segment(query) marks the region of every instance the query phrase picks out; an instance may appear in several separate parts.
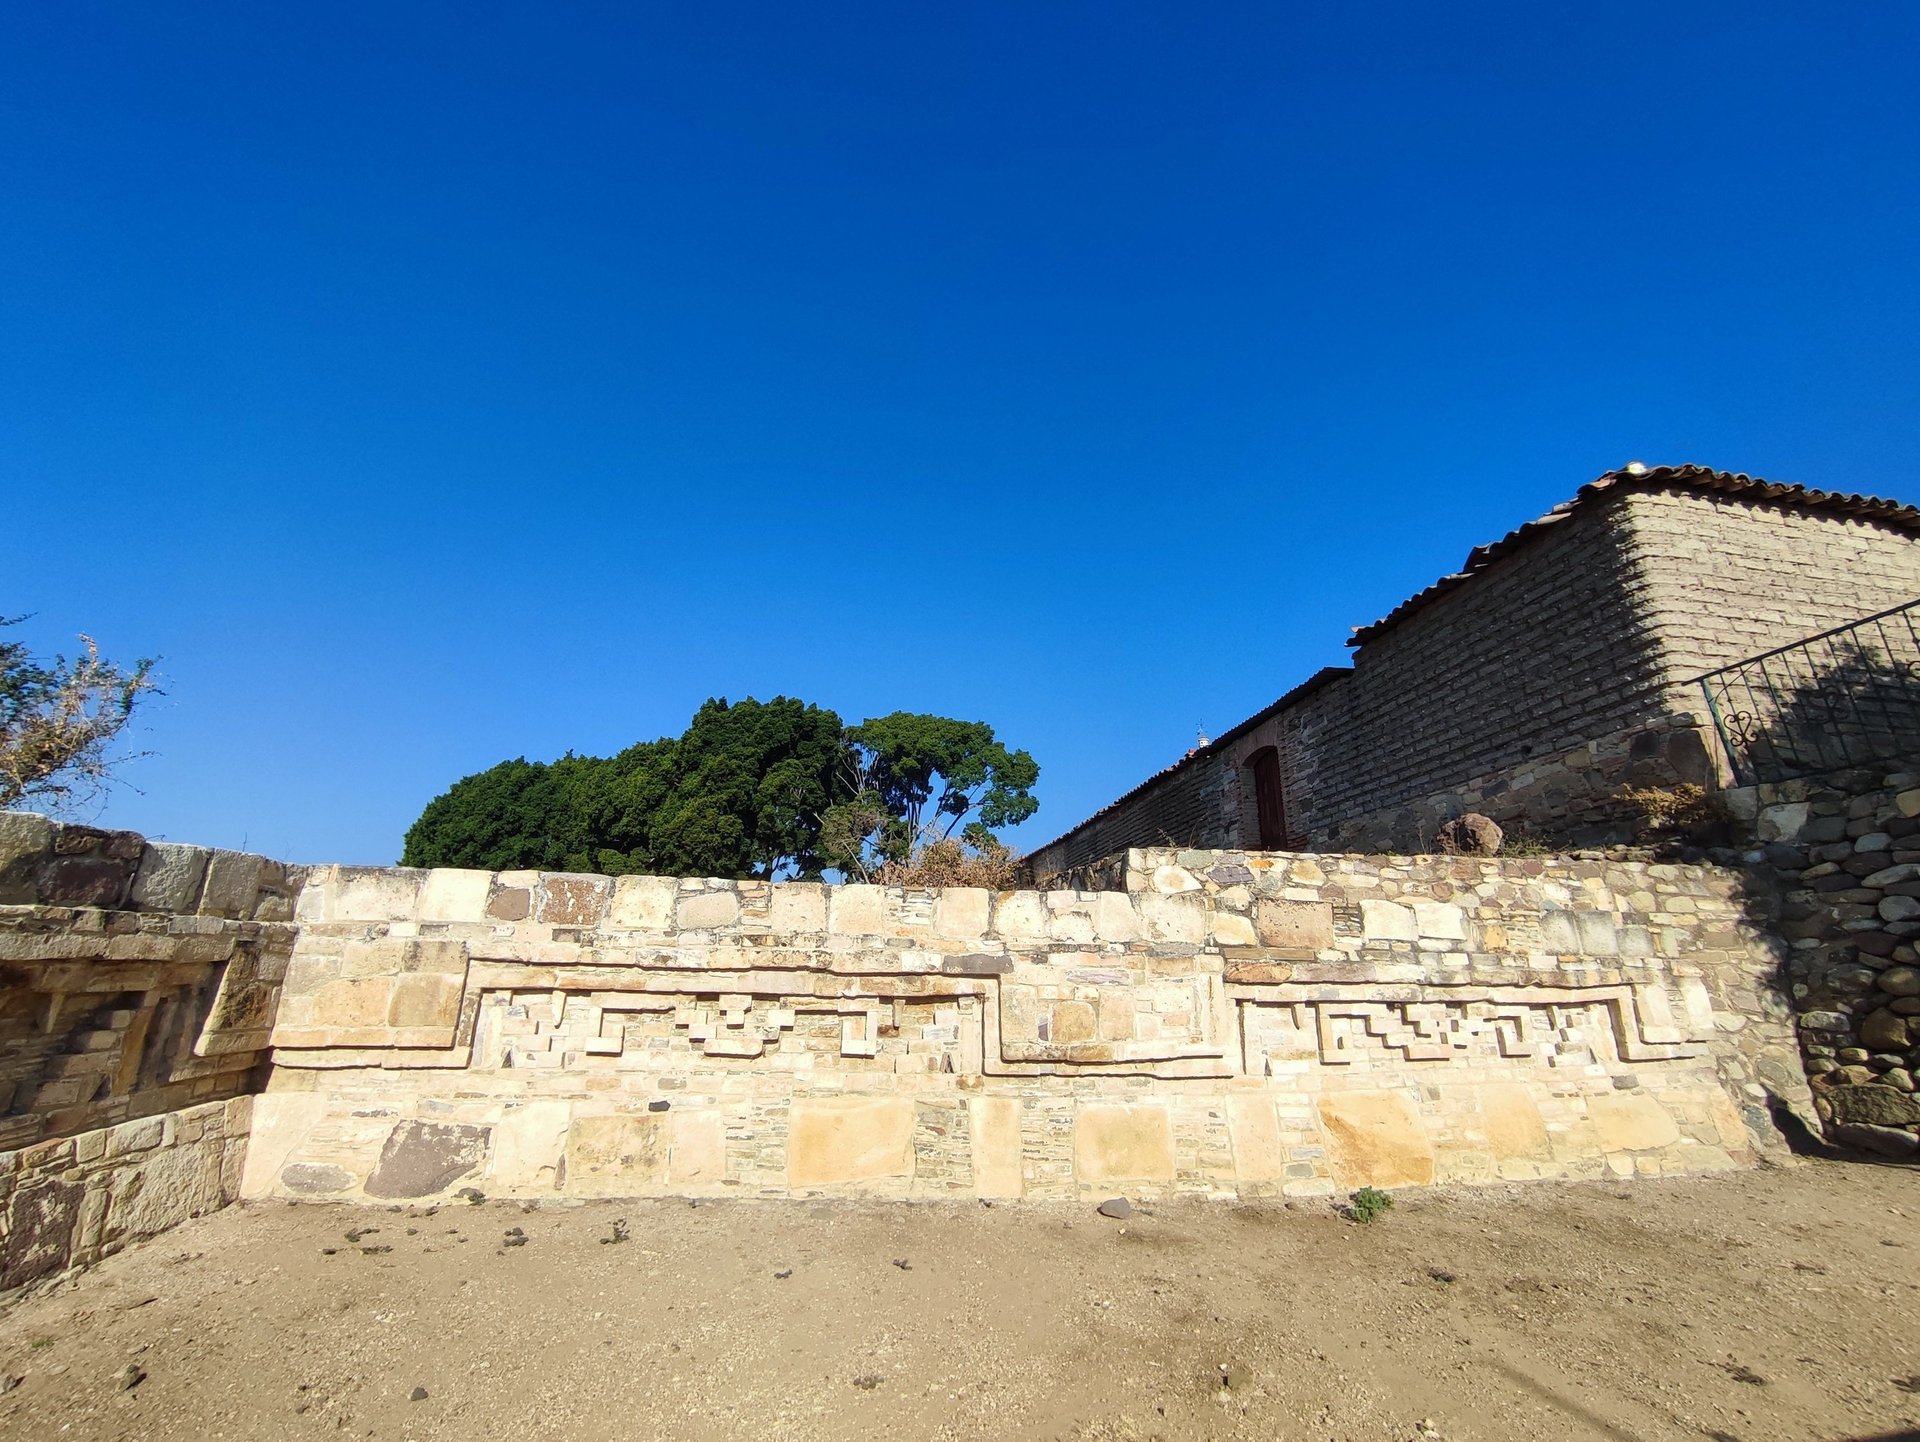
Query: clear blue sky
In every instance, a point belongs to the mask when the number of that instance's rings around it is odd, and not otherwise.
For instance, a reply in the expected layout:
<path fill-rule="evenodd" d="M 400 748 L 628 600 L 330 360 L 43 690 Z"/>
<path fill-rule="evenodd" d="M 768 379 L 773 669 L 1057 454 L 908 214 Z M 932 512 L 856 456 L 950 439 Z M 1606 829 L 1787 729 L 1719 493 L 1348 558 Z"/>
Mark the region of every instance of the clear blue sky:
<path fill-rule="evenodd" d="M 1499 534 L 1625 460 L 1688 461 L 1920 501 L 1920 7 L 1775 5 L 257 5 L 13 4 L 0 21 L 0 488 L 9 530 L 0 613 L 32 612 L 25 639 L 52 650 L 86 629 L 116 658 L 162 655 L 168 685 L 104 823 L 308 860 L 390 861 L 419 806 L 456 778 L 507 757 L 603 751 L 682 728 L 705 696 L 801 695 L 853 719 L 902 708 L 984 719 L 1042 762 L 1041 813 L 1010 839 L 1033 847 L 1344 652 L 1344 637 Z"/>

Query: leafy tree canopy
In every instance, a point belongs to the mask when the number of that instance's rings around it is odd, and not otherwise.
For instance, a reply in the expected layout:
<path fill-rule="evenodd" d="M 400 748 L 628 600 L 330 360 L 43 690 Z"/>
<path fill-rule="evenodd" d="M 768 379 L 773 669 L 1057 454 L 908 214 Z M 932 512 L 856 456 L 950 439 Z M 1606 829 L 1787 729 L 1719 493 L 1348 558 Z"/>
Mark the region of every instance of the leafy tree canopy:
<path fill-rule="evenodd" d="M 891 717 L 866 725 L 883 728 L 860 740 L 866 726 L 847 731 L 834 711 L 778 696 L 769 702 L 708 700 L 681 736 L 640 743 L 608 759 L 570 755 L 550 764 L 513 760 L 460 781 L 428 805 L 406 836 L 403 865 L 752 877 L 813 876 L 878 852 L 874 831 L 892 819 L 916 835 L 930 798 L 938 815 L 957 820 L 972 810 L 983 825 L 1015 824 L 1037 806 L 1028 793 L 1038 769 L 1024 753 L 996 752 L 990 729 L 928 717 Z M 877 811 L 872 826 L 855 835 L 847 815 L 864 788 Z"/>

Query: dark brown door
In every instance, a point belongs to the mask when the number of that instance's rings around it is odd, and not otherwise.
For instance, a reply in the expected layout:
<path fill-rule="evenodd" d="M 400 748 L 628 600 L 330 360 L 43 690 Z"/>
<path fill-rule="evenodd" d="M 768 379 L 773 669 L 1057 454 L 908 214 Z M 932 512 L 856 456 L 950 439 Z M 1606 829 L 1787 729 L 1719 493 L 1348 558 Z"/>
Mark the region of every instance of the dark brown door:
<path fill-rule="evenodd" d="M 1268 850 L 1284 849 L 1286 843 L 1286 827 L 1279 758 L 1276 749 L 1269 747 L 1255 753 L 1250 762 L 1257 806 L 1258 848 Z"/>

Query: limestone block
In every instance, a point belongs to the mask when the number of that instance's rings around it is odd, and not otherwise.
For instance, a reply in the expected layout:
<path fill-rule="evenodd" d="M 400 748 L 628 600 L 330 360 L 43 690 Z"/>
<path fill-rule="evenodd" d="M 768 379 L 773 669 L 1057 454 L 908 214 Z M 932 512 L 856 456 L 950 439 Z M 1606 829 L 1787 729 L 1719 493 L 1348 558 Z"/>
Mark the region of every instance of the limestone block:
<path fill-rule="evenodd" d="M 1396 903 L 1378 900 L 1363 900 L 1360 905 L 1363 934 L 1367 941 L 1415 940 L 1418 933 L 1415 915 L 1411 908 Z"/>
<path fill-rule="evenodd" d="M 221 1154 L 218 1147 L 178 1146 L 154 1151 L 137 1164 L 115 1171 L 102 1239 L 109 1241 L 132 1240 L 154 1235 L 187 1219 L 217 1210 L 221 1204 L 220 1168 Z"/>
<path fill-rule="evenodd" d="M 562 874 L 543 875 L 537 898 L 535 915 L 537 920 L 554 926 L 591 927 L 600 924 L 611 888 L 611 879 L 601 876 Z"/>
<path fill-rule="evenodd" d="M 970 887 L 945 887 L 937 894 L 934 906 L 933 934 L 937 937 L 950 940 L 975 940 L 985 936 L 990 925 L 991 893 L 984 888 Z"/>
<path fill-rule="evenodd" d="M 1855 1123 L 1884 1126 L 1920 1126 L 1920 1099 L 1885 1085 L 1870 1084 L 1862 1086 L 1831 1087 L 1821 1094 L 1830 1107 L 1835 1124 Z"/>
<path fill-rule="evenodd" d="M 368 1196 L 386 1199 L 418 1198 L 434 1195 L 478 1171 L 485 1159 L 491 1136 L 491 1127 L 469 1124 L 403 1120 L 392 1129 L 364 1189 Z"/>
<path fill-rule="evenodd" d="M 786 882 L 771 887 L 768 925 L 774 932 L 787 935 L 824 933 L 827 929 L 827 908 L 826 889 L 820 883 L 802 882 Z"/>
<path fill-rule="evenodd" d="M 789 1114 L 787 1183 L 798 1188 L 854 1186 L 913 1176 L 915 1162 L 912 1140 L 915 1106 L 909 1097 L 796 1097 Z"/>
<path fill-rule="evenodd" d="M 739 919 L 740 909 L 738 895 L 730 889 L 726 890 L 680 894 L 676 916 L 678 926 L 684 930 L 709 930 L 733 925 Z"/>
<path fill-rule="evenodd" d="M 673 1185 L 716 1185 L 725 1181 L 727 1173 L 726 1124 L 722 1112 L 709 1110 L 675 1110 L 668 1114 L 668 1181 Z"/>
<path fill-rule="evenodd" d="M 1235 1175 L 1240 1182 L 1271 1182 L 1285 1180 L 1288 1158 L 1271 1096 L 1263 1092 L 1230 1095 L 1227 1104 L 1229 1129 L 1233 1150 Z"/>
<path fill-rule="evenodd" d="M 128 898 L 128 905 L 139 910 L 177 914 L 192 913 L 197 907 L 211 852 L 206 848 L 166 843 L 149 843 L 144 849 Z"/>
<path fill-rule="evenodd" d="M 240 1192 L 244 1200 L 271 1196 L 285 1166 L 325 1114 L 326 1098 L 320 1093 L 270 1091 L 255 1097 Z"/>
<path fill-rule="evenodd" d="M 1808 821 L 1810 810 L 1810 804 L 1804 801 L 1769 805 L 1760 809 L 1755 833 L 1761 841 L 1792 841 L 1797 839 Z"/>
<path fill-rule="evenodd" d="M 333 1163 L 291 1162 L 283 1168 L 278 1179 L 281 1190 L 301 1195 L 325 1196 L 349 1190 L 354 1184 L 354 1175 L 343 1167 Z"/>
<path fill-rule="evenodd" d="M 445 1040 L 415 1043 L 442 1046 L 451 1045 L 464 990 L 464 979 L 436 973 L 415 973 L 397 977 L 393 983 L 387 1021 L 394 1028 L 428 1028 L 445 1031 Z"/>
<path fill-rule="evenodd" d="M 1095 895 L 1093 915 L 1096 936 L 1103 941 L 1117 943 L 1131 943 L 1141 938 L 1141 924 L 1130 894 L 1117 892 L 1100 892 Z"/>
<path fill-rule="evenodd" d="M 1528 1088 L 1518 1084 L 1492 1084 L 1481 1088 L 1479 1098 L 1488 1147 L 1496 1162 L 1551 1160 L 1552 1153 L 1546 1127 L 1538 1106 Z"/>
<path fill-rule="evenodd" d="M 1680 1134 L 1675 1120 L 1655 1098 L 1642 1092 L 1633 1091 L 1590 1097 L 1588 1101 L 1588 1113 L 1602 1150 L 1609 1153 L 1661 1149 L 1677 1142 Z"/>
<path fill-rule="evenodd" d="M 676 879 L 647 876 L 624 876 L 615 881 L 605 924 L 608 928 L 655 931 L 665 931 L 671 927 L 678 886 Z M 786 888 L 777 888 L 774 893 L 776 911 L 781 894 Z"/>
<path fill-rule="evenodd" d="M 1201 898 L 1193 894 L 1168 894 L 1150 893 L 1139 896 L 1137 906 L 1148 940 L 1195 944 L 1203 942 L 1206 936 L 1208 912 Z"/>
<path fill-rule="evenodd" d="M 1263 897 L 1257 901 L 1255 912 L 1256 929 L 1261 943 L 1271 948 L 1316 952 L 1332 946 L 1334 938 L 1332 907 L 1330 903 L 1315 901 L 1294 901 Z"/>
<path fill-rule="evenodd" d="M 848 884 L 832 888 L 829 894 L 829 930 L 837 935 L 882 935 L 887 931 L 888 925 L 886 888 L 861 884 Z"/>
<path fill-rule="evenodd" d="M 469 869 L 438 868 L 429 872 L 420 893 L 417 915 L 421 921 L 456 923 L 479 923 L 485 919 L 493 878 L 491 872 Z"/>
<path fill-rule="evenodd" d="M 1431 1183 L 1435 1168 L 1433 1148 L 1411 1092 L 1395 1091 L 1326 1093 L 1318 1099 L 1317 1111 L 1326 1139 L 1329 1169 L 1340 1188 L 1372 1186 L 1384 1188 Z"/>
<path fill-rule="evenodd" d="M 1216 944 L 1226 946 L 1254 946 L 1258 941 L 1252 921 L 1247 917 L 1234 913 L 1215 910 L 1209 913 L 1211 939 Z"/>
<path fill-rule="evenodd" d="M 1592 911 L 1579 911 L 1574 914 L 1579 953 L 1596 957 L 1616 955 L 1619 950 L 1618 930 L 1611 915 Z"/>
<path fill-rule="evenodd" d="M 992 921 L 993 935 L 1000 940 L 1032 940 L 1045 938 L 1048 913 L 1045 893 L 1017 891 L 998 894 L 995 901 Z"/>
<path fill-rule="evenodd" d="M 1021 1101 L 1014 1097 L 982 1096 L 969 1099 L 972 1162 L 975 1194 L 987 1198 L 1019 1198 L 1024 1188 L 1021 1130 Z"/>
<path fill-rule="evenodd" d="M 200 914 L 236 918 L 251 918 L 258 898 L 265 859 L 248 853 L 214 849 L 209 858 L 199 905 Z"/>
<path fill-rule="evenodd" d="M 424 871 L 383 868 L 340 867 L 335 869 L 330 885 L 331 895 L 327 919 L 335 921 L 392 921 L 413 919 L 420 891 L 427 875 Z"/>
<path fill-rule="evenodd" d="M 38 899 L 34 876 L 43 858 L 51 851 L 53 843 L 53 825 L 46 817 L 21 812 L 0 812 L 0 904 L 32 904 Z"/>
<path fill-rule="evenodd" d="M 78 1183 L 48 1181 L 16 1188 L 5 1198 L 5 1209 L 0 1216 L 0 1290 L 7 1290 L 65 1268 L 71 1257 L 81 1216 L 84 1188 Z"/>
<path fill-rule="evenodd" d="M 585 1196 L 635 1196 L 657 1189 L 665 1182 L 667 1158 L 666 1116 L 659 1114 L 643 1113 L 594 1116 L 575 1116 L 568 1132 L 565 1150 L 565 1189 L 569 1194 Z"/>
<path fill-rule="evenodd" d="M 1171 1181 L 1174 1171 L 1171 1119 L 1167 1108 L 1158 1106 L 1082 1105 L 1075 1114 L 1072 1137 L 1075 1180 L 1083 1187 L 1130 1181 Z"/>
<path fill-rule="evenodd" d="M 313 995 L 311 1016 L 313 1025 L 320 1028 L 360 1029 L 385 1026 L 392 1000 L 393 979 L 385 977 L 366 977 L 333 981 L 322 987 Z"/>
<path fill-rule="evenodd" d="M 1417 930 L 1420 937 L 1433 939 L 1464 940 L 1466 935 L 1463 913 L 1458 906 L 1439 902 L 1415 902 L 1413 908 Z"/>
<path fill-rule="evenodd" d="M 1169 864 L 1155 867 L 1150 880 L 1151 890 L 1162 895 L 1182 894 L 1202 889 L 1202 884 L 1191 872 L 1180 866 Z"/>
<path fill-rule="evenodd" d="M 507 1107 L 494 1127 L 493 1144 L 487 1167 L 488 1182 L 497 1190 L 518 1193 L 556 1190 L 572 1109 L 570 1102 L 541 1100 Z"/>

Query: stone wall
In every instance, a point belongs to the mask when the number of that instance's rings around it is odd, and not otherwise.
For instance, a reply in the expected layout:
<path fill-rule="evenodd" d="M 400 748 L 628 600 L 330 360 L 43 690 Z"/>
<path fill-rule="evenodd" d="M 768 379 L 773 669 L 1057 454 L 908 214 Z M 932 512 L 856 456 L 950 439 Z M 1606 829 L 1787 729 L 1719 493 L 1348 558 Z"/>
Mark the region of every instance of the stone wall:
<path fill-rule="evenodd" d="M 1780 928 L 1790 948 L 1787 975 L 1818 1116 L 1836 1141 L 1902 1158 L 1920 1156 L 1920 1098 L 1916 1098 L 1916 1074 L 1920 1074 L 1920 758 L 1912 758 L 1906 771 L 1850 771 L 1732 791 L 1727 799 L 1754 825 L 1765 844 L 1758 860 L 1779 874 L 1784 894 Z"/>
<path fill-rule="evenodd" d="M 509 873 L 320 869 L 305 886 L 267 1092 L 256 1099 L 244 1194 L 382 1201 L 444 1196 L 472 1186 L 490 1195 L 834 1195 L 1067 1197 L 1091 1194 L 1320 1195 L 1351 1186 L 1708 1170 L 1736 1166 L 1776 1140 L 1765 1105 L 1769 1089 L 1806 1106 L 1784 1005 L 1768 990 L 1773 958 L 1734 876 L 1691 867 L 1141 851 L 1126 858 L 1120 891 L 989 892 Z"/>
<path fill-rule="evenodd" d="M 1248 762 L 1257 751 L 1273 746 L 1283 762 L 1289 845 L 1344 850 L 1423 851 L 1441 821 L 1471 808 L 1555 846 L 1584 846 L 1625 839 L 1633 816 L 1613 798 L 1622 787 L 1730 782 L 1697 679 L 1704 672 L 1920 597 L 1920 546 L 1910 532 L 1852 515 L 1688 487 L 1625 485 L 1569 511 L 1509 553 L 1367 639 L 1350 674 L 1329 672 L 1033 854 L 1033 875 L 1044 881 L 1125 847 L 1165 844 L 1244 846 L 1256 836 Z"/>
<path fill-rule="evenodd" d="M 57 823 L 25 813 L 0 813 L 0 1289 L 88 1259 L 236 1196 L 250 1094 L 261 1087 L 280 984 L 294 943 L 293 911 L 303 871 L 244 853 L 147 842 L 135 834 Z"/>

